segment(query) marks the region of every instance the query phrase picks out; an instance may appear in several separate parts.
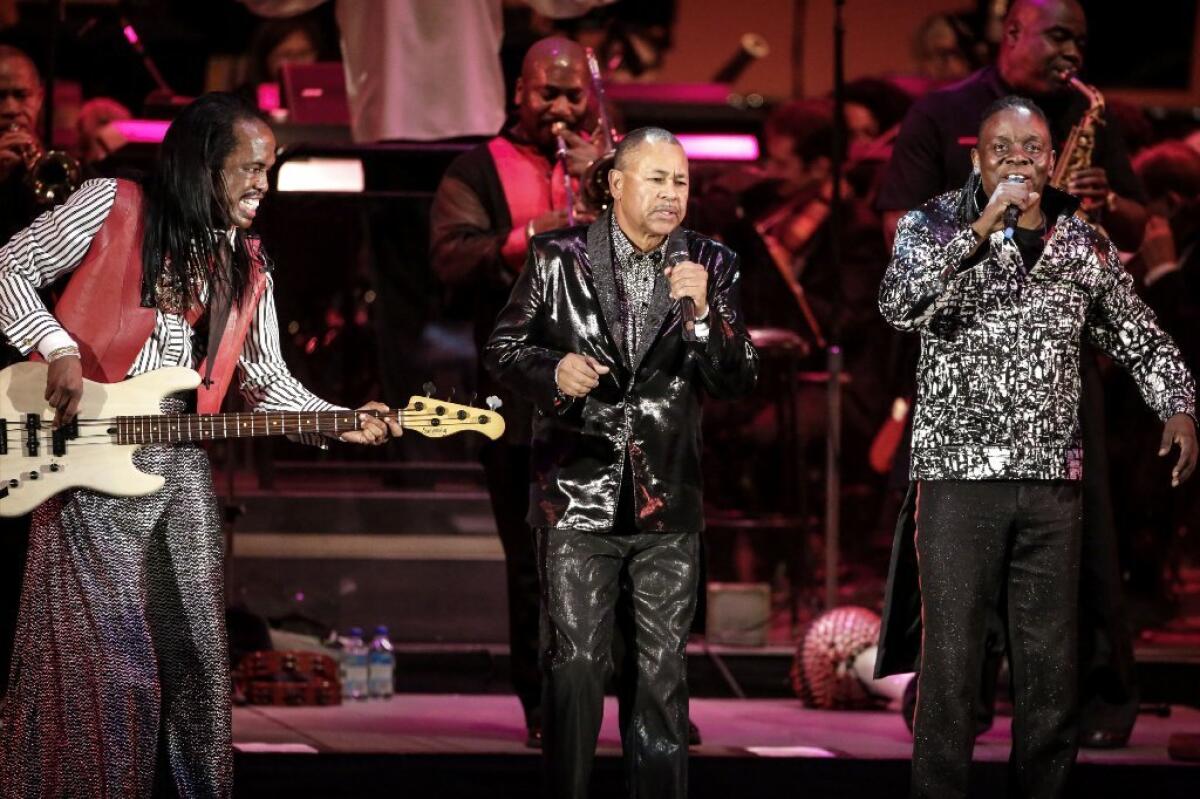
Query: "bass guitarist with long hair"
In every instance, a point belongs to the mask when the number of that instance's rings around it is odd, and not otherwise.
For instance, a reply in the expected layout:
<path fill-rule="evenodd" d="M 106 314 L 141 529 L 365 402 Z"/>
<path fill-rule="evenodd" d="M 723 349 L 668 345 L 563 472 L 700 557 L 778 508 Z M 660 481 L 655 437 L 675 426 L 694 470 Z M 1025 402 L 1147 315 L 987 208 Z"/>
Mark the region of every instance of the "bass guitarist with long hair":
<path fill-rule="evenodd" d="M 145 446 L 133 457 L 138 469 L 165 477 L 165 488 L 147 497 L 113 497 L 78 488 L 44 503 L 35 511 L 0 752 L 0 796 L 148 797 L 158 788 L 183 797 L 228 797 L 232 787 L 231 711 L 223 605 L 221 528 L 207 455 L 193 444 Z M 257 411 L 315 411 L 336 409 L 307 391 L 288 371 L 280 352 L 270 264 L 249 230 L 265 192 L 275 150 L 274 134 L 255 110 L 233 95 L 210 93 L 181 111 L 164 137 L 159 164 L 144 187 L 118 180 L 90 180 L 65 204 L 41 216 L 0 250 L 0 328 L 24 354 L 36 352 L 49 363 L 45 398 L 56 410 L 55 425 L 69 423 L 79 407 L 84 378 L 111 383 L 166 366 L 197 367 L 204 379 L 194 401 L 201 413 L 215 412 L 238 370 L 241 390 Z M 364 412 L 359 430 L 341 434 L 342 441 L 371 445 L 401 433 L 399 424 Z M 36 291 L 69 272 L 71 278 L 52 314 Z M 184 411 L 190 398 L 173 395 L 163 401 L 163 412 Z M 387 411 L 380 403 L 367 403 L 362 410 Z"/>

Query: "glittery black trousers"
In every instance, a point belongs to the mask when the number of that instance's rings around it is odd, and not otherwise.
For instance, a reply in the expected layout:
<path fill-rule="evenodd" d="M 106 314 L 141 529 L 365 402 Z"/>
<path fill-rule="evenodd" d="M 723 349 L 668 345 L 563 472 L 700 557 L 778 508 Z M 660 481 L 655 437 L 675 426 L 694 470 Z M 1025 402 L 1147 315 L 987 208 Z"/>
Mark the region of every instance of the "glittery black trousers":
<path fill-rule="evenodd" d="M 986 645 L 988 613 L 1006 592 L 1009 647 L 1014 708 L 1009 783 L 1011 796 L 1045 798 L 1061 796 L 1078 748 L 1077 663 L 1078 589 L 1081 527 L 1081 490 L 1078 483 L 1062 481 L 920 481 L 916 501 L 916 543 L 921 589 L 924 632 L 915 721 L 912 781 L 912 797 L 966 797 L 975 735 L 975 706 Z"/>
<path fill-rule="evenodd" d="M 486 477 L 495 521 L 505 556 L 507 587 L 511 681 L 522 705 L 528 725 L 538 719 L 542 689 L 538 660 L 539 638 L 539 596 L 537 561 L 534 544 L 534 534 L 527 521 L 531 475 L 531 452 L 529 446 L 515 446 L 502 440 L 486 444 L 481 451 L 481 459 Z"/>
<path fill-rule="evenodd" d="M 230 688 L 223 614 L 221 530 L 206 453 L 192 446 L 149 446 L 133 456 L 139 469 L 166 476 L 166 487 L 151 496 L 119 499 L 79 489 L 43 504 L 34 514 L 0 753 L 0 793 L 5 799 L 147 797 L 162 790 L 183 797 L 228 797 L 232 783 Z"/>
<path fill-rule="evenodd" d="M 683 799 L 687 796 L 688 702 L 685 646 L 696 604 L 699 536 L 695 534 L 597 534 L 543 528 L 537 532 L 539 571 L 541 577 L 544 753 L 548 795 L 554 799 L 586 797 L 602 717 L 605 684 L 613 671 L 612 646 L 614 628 L 620 624 L 626 643 L 618 687 L 619 714 L 628 796 L 643 799 Z"/>

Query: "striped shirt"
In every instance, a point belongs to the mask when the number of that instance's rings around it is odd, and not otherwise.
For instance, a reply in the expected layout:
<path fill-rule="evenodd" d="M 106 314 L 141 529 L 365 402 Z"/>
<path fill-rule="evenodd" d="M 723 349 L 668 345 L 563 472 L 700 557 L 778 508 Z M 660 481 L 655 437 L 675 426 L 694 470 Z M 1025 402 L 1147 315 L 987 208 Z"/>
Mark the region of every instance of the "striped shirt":
<path fill-rule="evenodd" d="M 39 216 L 30 226 L 14 235 L 0 251 L 0 330 L 26 356 L 36 348 L 44 357 L 54 349 L 74 342 L 42 302 L 37 291 L 78 267 L 114 204 L 117 184 L 113 179 L 86 181 L 66 203 Z M 272 276 L 268 272 L 267 285 L 259 301 L 240 355 L 241 391 L 255 411 L 311 411 L 343 409 L 314 396 L 291 375 L 281 354 Z M 155 327 L 128 372 L 130 377 L 163 367 L 178 366 L 197 368 L 197 357 L 193 349 L 193 330 L 183 315 L 157 310 Z M 323 444 L 323 437 L 307 434 L 298 438 L 306 443 Z"/>

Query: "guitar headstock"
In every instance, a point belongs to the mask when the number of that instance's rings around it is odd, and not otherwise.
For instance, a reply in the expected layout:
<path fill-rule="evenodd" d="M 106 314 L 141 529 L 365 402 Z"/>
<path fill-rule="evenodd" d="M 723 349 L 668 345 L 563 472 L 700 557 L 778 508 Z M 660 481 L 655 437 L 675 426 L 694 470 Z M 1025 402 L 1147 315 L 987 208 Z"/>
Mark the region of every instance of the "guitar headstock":
<path fill-rule="evenodd" d="M 403 426 L 406 431 L 410 430 L 429 437 L 443 437 L 466 431 L 480 433 L 493 440 L 498 439 L 505 431 L 505 421 L 495 410 L 487 410 L 424 396 L 412 396 L 403 410 Z"/>

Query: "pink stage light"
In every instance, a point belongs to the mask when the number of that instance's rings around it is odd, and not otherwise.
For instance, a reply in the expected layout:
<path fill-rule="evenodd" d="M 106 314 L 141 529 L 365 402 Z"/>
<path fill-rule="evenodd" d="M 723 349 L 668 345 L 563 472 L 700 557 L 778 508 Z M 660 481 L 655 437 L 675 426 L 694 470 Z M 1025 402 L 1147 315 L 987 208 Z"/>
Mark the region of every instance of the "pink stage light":
<path fill-rule="evenodd" d="M 123 120 L 116 120 L 110 123 L 129 143 L 161 143 L 170 124 L 170 121 L 141 119 L 127 119 Z"/>
<path fill-rule="evenodd" d="M 676 134 L 688 157 L 693 160 L 750 161 L 757 160 L 760 156 L 759 142 L 753 134 Z"/>
<path fill-rule="evenodd" d="M 131 24 L 125 24 L 122 29 L 123 33 L 129 44 L 136 48 L 138 47 L 139 41 L 138 34 Z"/>

